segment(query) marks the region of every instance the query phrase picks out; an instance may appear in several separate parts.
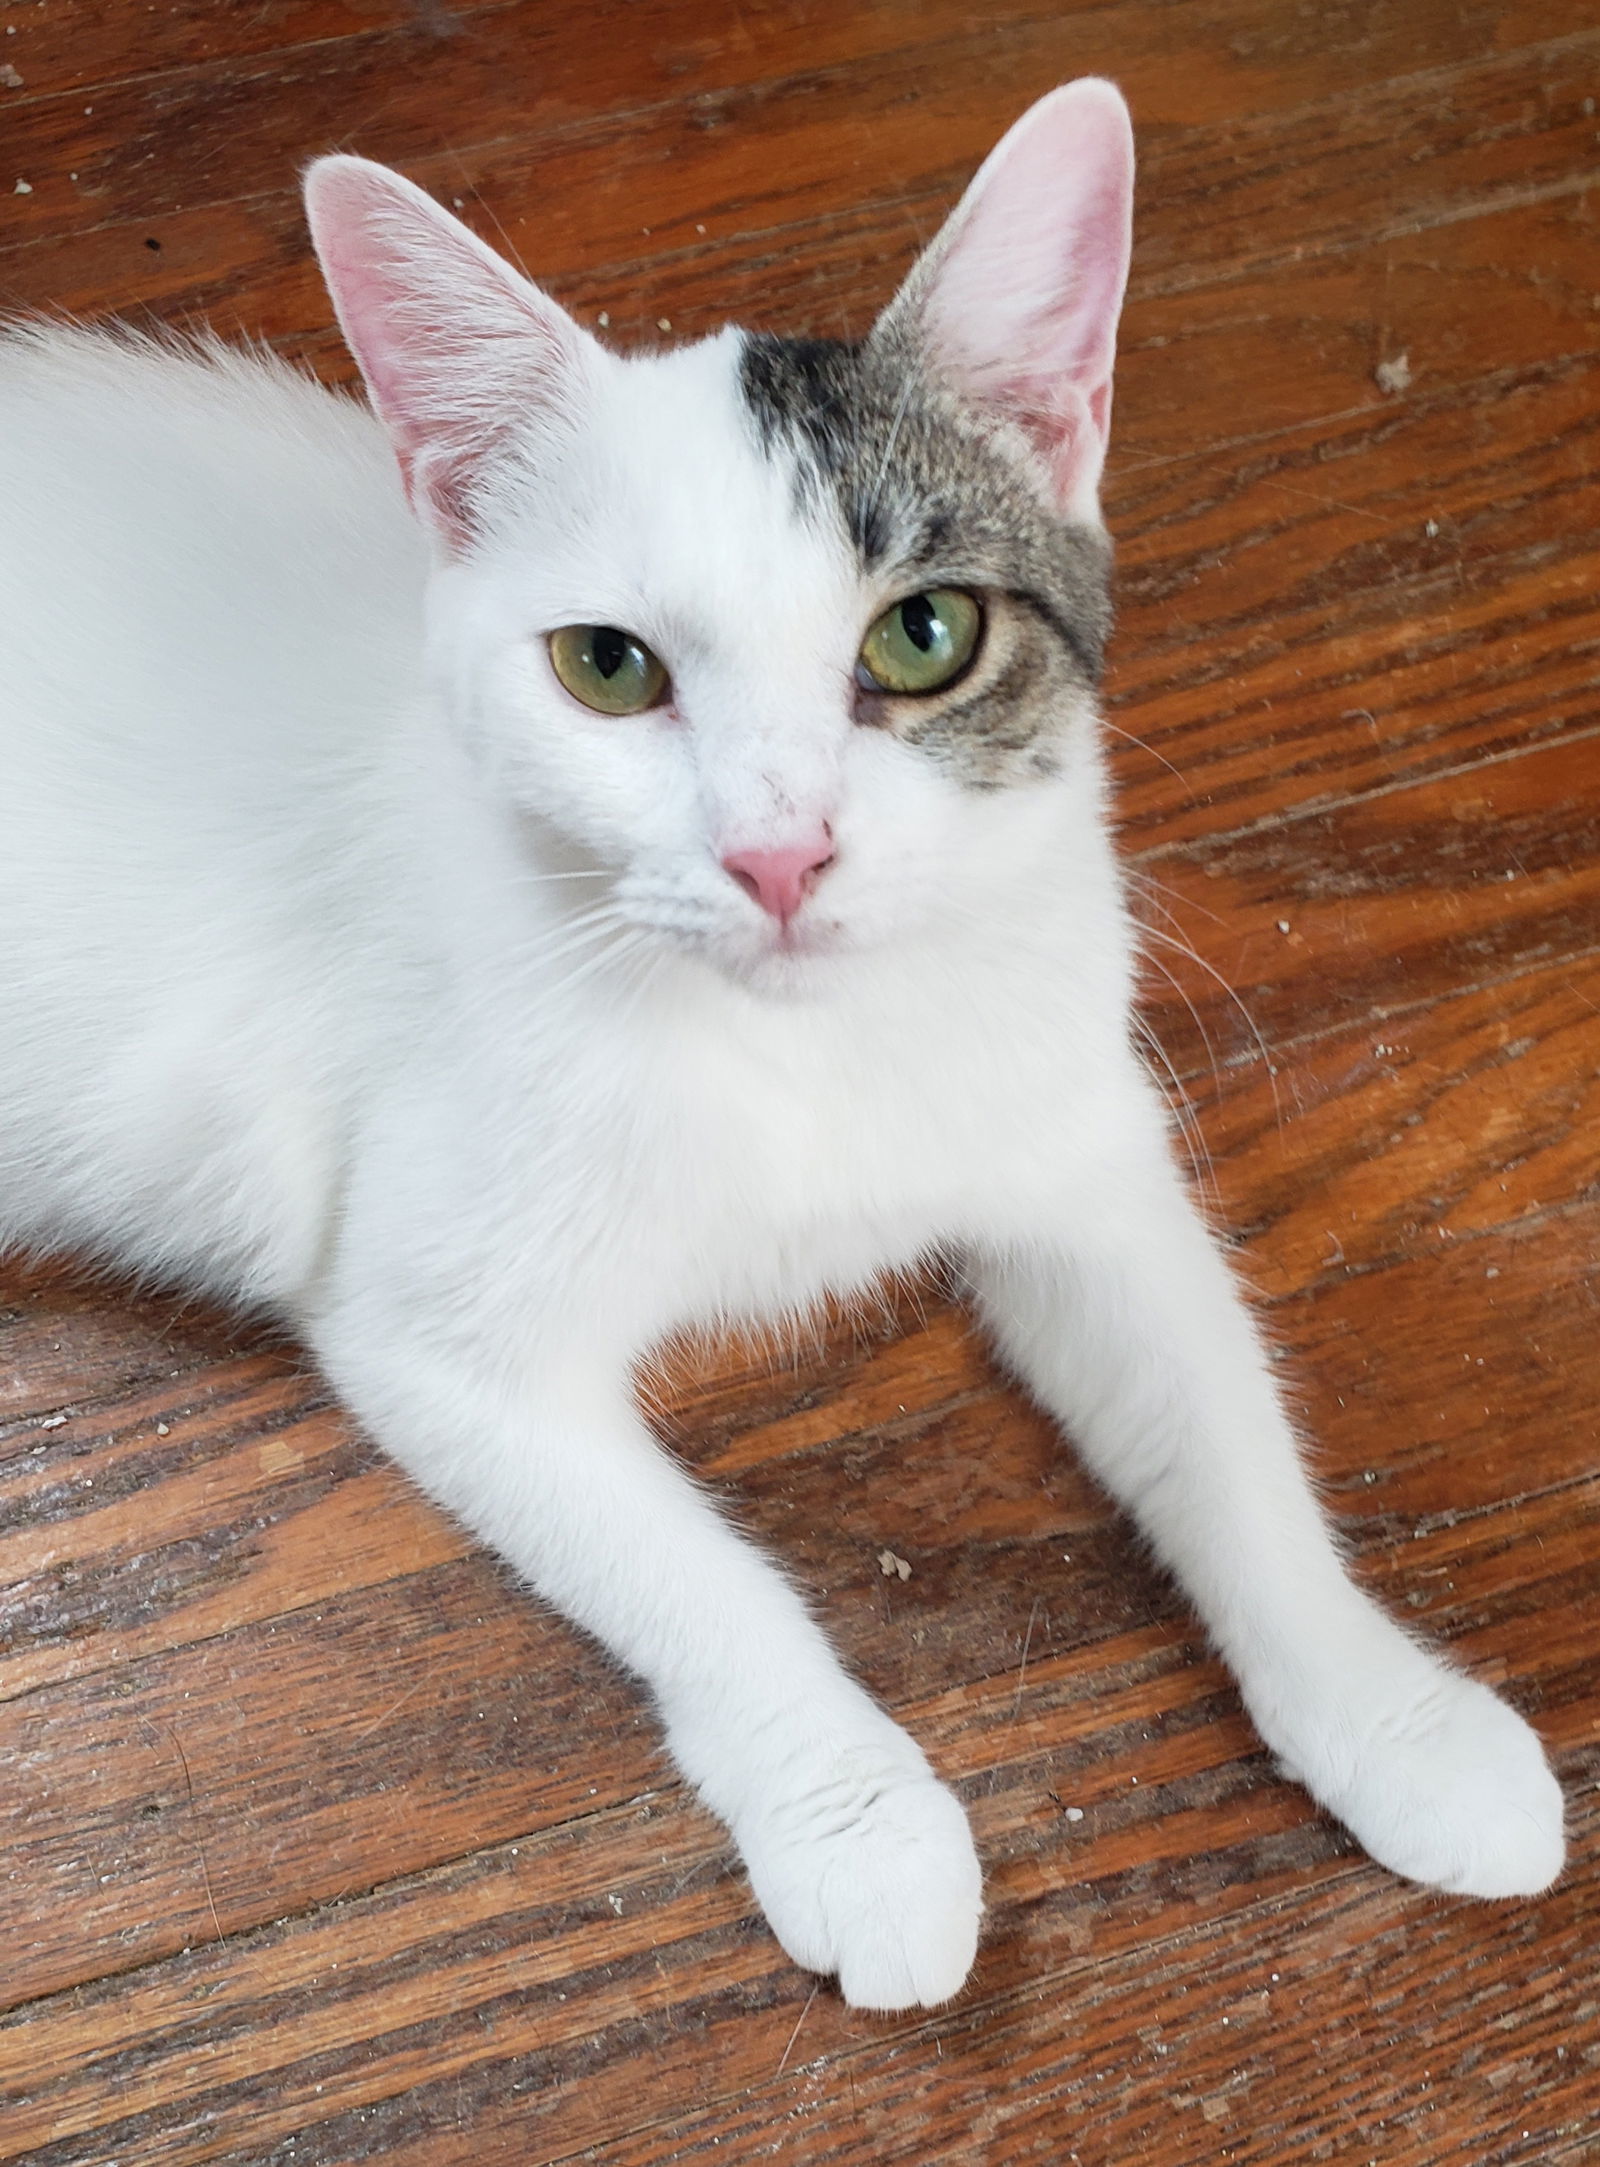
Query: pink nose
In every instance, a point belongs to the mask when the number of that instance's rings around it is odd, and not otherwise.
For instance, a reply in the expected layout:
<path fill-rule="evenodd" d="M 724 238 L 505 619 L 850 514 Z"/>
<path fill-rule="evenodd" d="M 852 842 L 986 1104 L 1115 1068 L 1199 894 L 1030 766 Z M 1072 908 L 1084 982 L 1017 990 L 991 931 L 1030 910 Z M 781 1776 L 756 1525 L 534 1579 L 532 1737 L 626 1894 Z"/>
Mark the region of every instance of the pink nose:
<path fill-rule="evenodd" d="M 725 855 L 721 861 L 726 872 L 767 912 L 784 924 L 796 914 L 819 876 L 833 861 L 832 835 L 825 824 L 807 841 L 778 848 L 737 851 Z"/>

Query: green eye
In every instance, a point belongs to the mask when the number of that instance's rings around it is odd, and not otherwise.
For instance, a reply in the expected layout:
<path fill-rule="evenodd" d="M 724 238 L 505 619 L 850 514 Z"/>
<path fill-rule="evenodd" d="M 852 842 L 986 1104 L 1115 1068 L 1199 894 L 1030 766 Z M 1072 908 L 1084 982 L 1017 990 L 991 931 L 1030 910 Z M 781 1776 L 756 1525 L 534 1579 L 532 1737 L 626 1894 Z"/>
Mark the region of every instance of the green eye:
<path fill-rule="evenodd" d="M 599 712 L 618 715 L 639 713 L 659 703 L 667 689 L 667 671 L 657 656 L 633 635 L 609 626 L 578 625 L 560 628 L 549 635 L 548 645 L 553 668 L 562 685 L 584 705 Z"/>
<path fill-rule="evenodd" d="M 884 612 L 869 629 L 861 647 L 857 668 L 859 680 L 871 687 L 897 694 L 924 694 L 943 688 L 958 676 L 972 658 L 978 643 L 983 618 L 977 599 L 964 591 L 939 589 L 909 597 Z"/>

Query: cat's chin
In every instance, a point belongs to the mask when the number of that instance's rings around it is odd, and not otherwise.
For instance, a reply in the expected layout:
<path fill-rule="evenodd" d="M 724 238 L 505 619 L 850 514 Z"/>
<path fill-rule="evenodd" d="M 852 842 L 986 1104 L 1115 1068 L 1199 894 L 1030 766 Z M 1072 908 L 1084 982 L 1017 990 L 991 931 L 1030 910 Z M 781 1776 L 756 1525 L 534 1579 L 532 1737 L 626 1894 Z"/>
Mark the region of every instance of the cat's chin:
<path fill-rule="evenodd" d="M 826 988 L 836 975 L 840 960 L 856 951 L 856 945 L 836 924 L 788 926 L 782 934 L 757 942 L 720 945 L 707 957 L 724 976 L 752 992 L 776 998 L 810 995 Z"/>

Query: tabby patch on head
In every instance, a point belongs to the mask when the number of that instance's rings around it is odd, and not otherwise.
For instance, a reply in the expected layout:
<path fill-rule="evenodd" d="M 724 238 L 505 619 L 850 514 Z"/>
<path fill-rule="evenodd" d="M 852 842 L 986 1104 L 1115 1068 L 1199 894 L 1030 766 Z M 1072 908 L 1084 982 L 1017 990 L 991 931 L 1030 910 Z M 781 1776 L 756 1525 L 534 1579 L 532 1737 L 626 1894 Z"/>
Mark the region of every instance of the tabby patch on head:
<path fill-rule="evenodd" d="M 799 512 L 837 525 L 867 576 L 894 599 L 945 589 L 971 592 L 982 606 L 983 627 L 974 661 L 943 689 L 911 695 L 860 687 L 857 718 L 927 752 L 970 787 L 993 788 L 1056 772 L 1065 739 L 1099 681 L 1109 623 L 1110 545 L 1100 526 L 1055 515 L 1037 483 L 1018 432 L 929 378 L 889 323 L 866 342 L 845 343 L 746 335 L 739 379 L 761 446 L 794 459 Z"/>

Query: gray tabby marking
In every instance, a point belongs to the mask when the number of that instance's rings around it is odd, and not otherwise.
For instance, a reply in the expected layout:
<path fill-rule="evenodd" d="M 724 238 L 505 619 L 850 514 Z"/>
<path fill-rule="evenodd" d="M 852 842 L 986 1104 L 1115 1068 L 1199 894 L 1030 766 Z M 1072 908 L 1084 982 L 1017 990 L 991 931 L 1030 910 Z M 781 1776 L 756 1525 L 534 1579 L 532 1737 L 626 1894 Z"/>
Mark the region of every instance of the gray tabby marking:
<path fill-rule="evenodd" d="M 1110 550 L 1103 533 L 1055 520 L 1023 469 L 1017 436 L 930 382 L 904 341 L 881 331 L 860 344 L 745 335 L 740 383 L 762 447 L 794 458 L 799 506 L 808 517 L 837 518 L 866 570 L 898 597 L 940 585 L 972 588 L 986 601 L 986 633 L 978 663 L 946 693 L 916 698 L 861 693 L 859 717 L 927 750 L 974 788 L 1017 783 L 1057 769 L 1063 743 L 1099 679 L 1110 618 Z"/>

